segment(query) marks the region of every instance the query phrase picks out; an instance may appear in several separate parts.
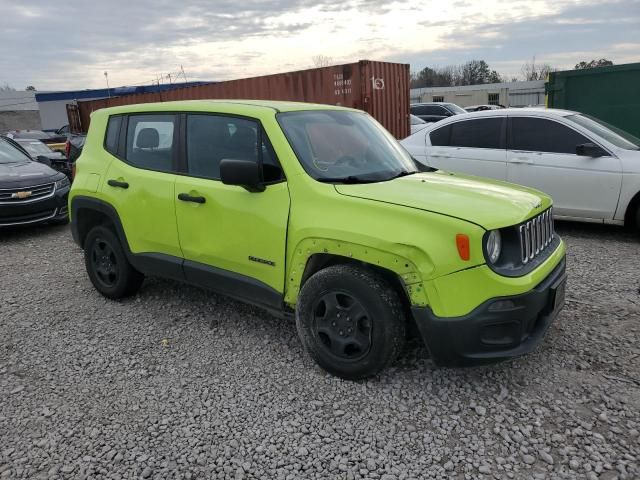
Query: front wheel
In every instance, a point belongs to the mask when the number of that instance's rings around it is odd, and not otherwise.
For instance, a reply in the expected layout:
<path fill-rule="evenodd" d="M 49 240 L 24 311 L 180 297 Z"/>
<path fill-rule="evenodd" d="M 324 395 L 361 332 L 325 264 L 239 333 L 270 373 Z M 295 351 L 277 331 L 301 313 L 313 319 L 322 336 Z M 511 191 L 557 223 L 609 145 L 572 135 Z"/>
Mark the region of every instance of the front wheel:
<path fill-rule="evenodd" d="M 399 295 L 383 277 L 365 268 L 349 265 L 337 265 L 321 270 L 310 277 L 303 285 L 296 308 L 296 325 L 304 348 L 321 367 L 333 375 L 350 380 L 355 380 L 375 375 L 393 363 L 402 350 L 405 340 L 406 319 Z"/>
<path fill-rule="evenodd" d="M 97 226 L 90 230 L 84 244 L 84 252 L 86 269 L 89 277 L 95 288 L 103 295 L 112 299 L 117 299 L 135 294 L 139 289 L 144 279 L 143 275 L 131 266 L 118 239 L 110 228 L 103 226 Z"/>

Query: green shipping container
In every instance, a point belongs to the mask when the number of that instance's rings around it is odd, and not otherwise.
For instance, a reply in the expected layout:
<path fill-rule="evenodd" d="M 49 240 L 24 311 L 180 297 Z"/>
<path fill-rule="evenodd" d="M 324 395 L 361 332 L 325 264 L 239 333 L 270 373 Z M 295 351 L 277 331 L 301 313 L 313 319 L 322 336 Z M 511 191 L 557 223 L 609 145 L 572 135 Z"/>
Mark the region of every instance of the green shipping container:
<path fill-rule="evenodd" d="M 635 136 L 640 138 L 640 63 L 621 65 L 588 69 L 554 72 L 550 74 L 549 79 L 545 86 L 547 97 L 547 107 L 556 108 L 571 110 L 590 115 L 628 132 Z"/>

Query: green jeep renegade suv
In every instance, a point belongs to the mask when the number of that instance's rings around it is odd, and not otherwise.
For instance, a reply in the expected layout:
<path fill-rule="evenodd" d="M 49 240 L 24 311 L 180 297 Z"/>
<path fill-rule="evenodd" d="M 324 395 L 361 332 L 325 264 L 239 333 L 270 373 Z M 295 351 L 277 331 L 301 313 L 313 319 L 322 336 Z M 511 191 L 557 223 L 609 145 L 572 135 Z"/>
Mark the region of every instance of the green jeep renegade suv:
<path fill-rule="evenodd" d="M 494 181 L 485 181 L 441 171 L 419 171 L 411 157 L 375 120 L 361 111 L 322 105 L 259 101 L 186 101 L 110 108 L 94 112 L 69 199 L 74 239 L 83 248 L 89 278 L 100 293 L 112 299 L 136 293 L 146 275 L 158 275 L 198 285 L 257 305 L 282 316 L 295 316 L 299 336 L 305 348 L 320 366 L 333 374 L 352 380 L 372 375 L 392 363 L 402 349 L 409 326 L 415 324 L 437 365 L 462 365 L 506 359 L 527 353 L 539 342 L 564 303 L 565 245 L 554 232 L 551 199 L 538 191 Z"/>

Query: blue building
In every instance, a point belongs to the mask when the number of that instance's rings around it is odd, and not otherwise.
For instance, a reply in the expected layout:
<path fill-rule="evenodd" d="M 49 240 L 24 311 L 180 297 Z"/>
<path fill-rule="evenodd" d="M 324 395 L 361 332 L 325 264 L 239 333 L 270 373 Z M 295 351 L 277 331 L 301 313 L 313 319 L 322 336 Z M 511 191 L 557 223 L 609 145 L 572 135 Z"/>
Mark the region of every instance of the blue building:
<path fill-rule="evenodd" d="M 67 124 L 67 104 L 74 104 L 78 100 L 90 100 L 142 93 L 154 93 L 167 91 L 188 86 L 192 86 L 204 84 L 213 82 L 182 82 L 184 83 L 165 84 L 145 86 L 129 86 L 100 89 L 93 89 L 69 91 L 63 91 L 40 93 L 35 93 L 35 99 L 38 105 L 42 129 L 48 130 L 57 129 Z"/>

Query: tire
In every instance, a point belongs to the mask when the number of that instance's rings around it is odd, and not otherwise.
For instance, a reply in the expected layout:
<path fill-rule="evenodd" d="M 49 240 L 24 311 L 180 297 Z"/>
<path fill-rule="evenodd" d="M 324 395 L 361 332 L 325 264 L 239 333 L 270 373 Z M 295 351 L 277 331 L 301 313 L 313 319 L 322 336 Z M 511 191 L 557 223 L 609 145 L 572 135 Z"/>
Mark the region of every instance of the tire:
<path fill-rule="evenodd" d="M 312 275 L 303 285 L 296 307 L 296 326 L 304 349 L 319 366 L 333 375 L 350 380 L 357 380 L 375 375 L 393 363 L 404 348 L 407 322 L 400 297 L 394 288 L 379 275 L 364 268 L 350 265 L 338 265 L 326 268 Z"/>
<path fill-rule="evenodd" d="M 105 226 L 96 226 L 90 230 L 85 240 L 84 245 L 85 266 L 89 277 L 95 288 L 104 296 L 113 299 L 123 298 L 134 294 L 138 291 L 144 279 L 144 275 L 133 268 L 128 261 L 120 242 L 112 230 Z"/>

